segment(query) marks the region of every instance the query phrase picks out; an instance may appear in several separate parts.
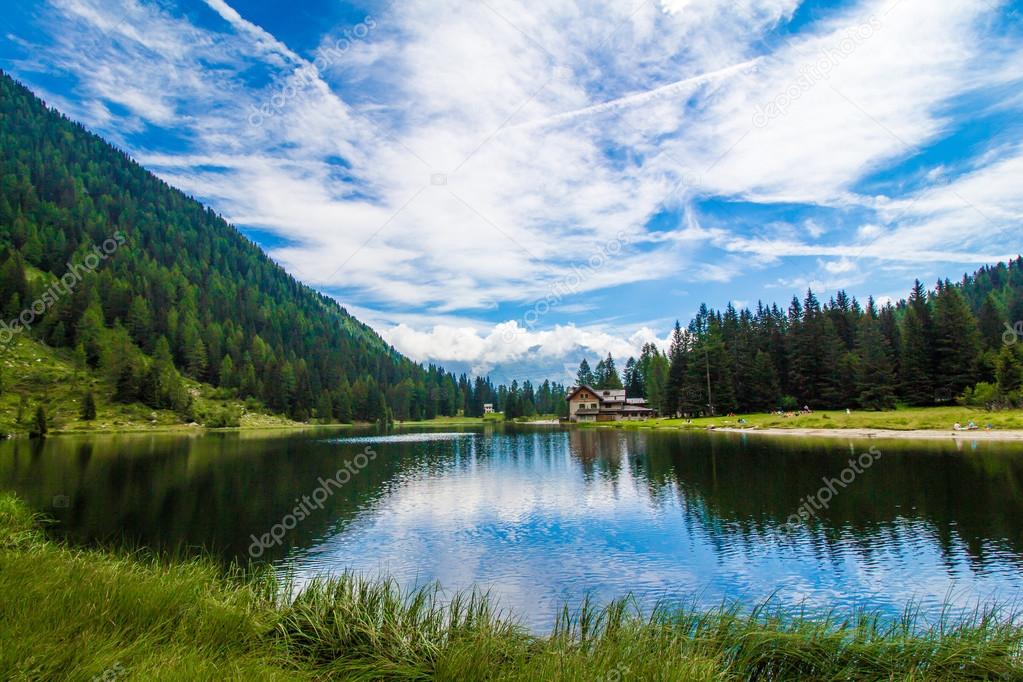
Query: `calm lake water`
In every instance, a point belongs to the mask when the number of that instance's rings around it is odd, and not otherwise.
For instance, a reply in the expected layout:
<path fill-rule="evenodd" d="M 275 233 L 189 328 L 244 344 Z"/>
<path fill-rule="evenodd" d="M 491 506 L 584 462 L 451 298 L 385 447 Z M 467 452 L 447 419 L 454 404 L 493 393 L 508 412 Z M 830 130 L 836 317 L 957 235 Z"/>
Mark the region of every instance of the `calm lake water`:
<path fill-rule="evenodd" d="M 946 599 L 962 606 L 1023 597 L 1023 447 L 1016 444 L 889 441 L 819 441 L 724 434 L 482 427 L 451 432 L 325 431 L 268 435 L 66 437 L 0 443 L 0 488 L 12 490 L 59 522 L 55 530 L 80 543 L 126 540 L 159 549 L 204 548 L 227 560 L 257 557 L 294 573 L 298 580 L 348 567 L 369 575 L 390 574 L 406 585 L 437 580 L 448 591 L 480 585 L 532 627 L 547 630 L 562 603 L 577 604 L 587 592 L 600 601 L 631 592 L 645 605 L 661 599 L 718 603 L 723 597 L 754 601 L 772 595 L 780 603 L 818 608 L 868 606 L 898 613 L 913 599 L 932 615 Z M 810 520 L 785 527 L 809 496 L 821 507 Z M 865 456 L 850 477 L 850 457 L 860 458 L 872 446 L 880 456 Z M 834 478 L 833 494 L 825 493 L 823 479 Z"/>

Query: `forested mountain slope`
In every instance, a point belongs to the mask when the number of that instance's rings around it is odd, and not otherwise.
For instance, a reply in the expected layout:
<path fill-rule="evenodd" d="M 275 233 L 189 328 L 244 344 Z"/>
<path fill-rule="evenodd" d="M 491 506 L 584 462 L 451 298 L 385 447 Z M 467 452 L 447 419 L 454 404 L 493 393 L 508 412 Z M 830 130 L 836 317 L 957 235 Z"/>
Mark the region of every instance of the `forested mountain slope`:
<path fill-rule="evenodd" d="M 268 408 L 299 418 L 379 420 L 390 408 L 402 419 L 455 413 L 466 405 L 468 380 L 410 362 L 335 302 L 296 281 L 225 220 L 145 170 L 124 153 L 46 105 L 7 74 L 0 74 L 0 306 L 5 327 L 0 327 L 0 345 L 23 333 L 54 347 L 71 349 L 85 364 L 111 378 L 119 400 L 187 413 L 189 400 L 182 375 L 261 400 Z"/>

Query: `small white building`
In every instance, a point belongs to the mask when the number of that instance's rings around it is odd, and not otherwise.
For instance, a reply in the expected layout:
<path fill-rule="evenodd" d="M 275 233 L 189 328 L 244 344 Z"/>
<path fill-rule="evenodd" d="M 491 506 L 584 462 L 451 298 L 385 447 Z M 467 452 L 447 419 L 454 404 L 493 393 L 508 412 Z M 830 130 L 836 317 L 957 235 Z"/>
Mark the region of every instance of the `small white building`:
<path fill-rule="evenodd" d="M 490 414 L 494 414 L 494 407 L 492 403 L 485 403 L 483 406 L 484 415 Z"/>

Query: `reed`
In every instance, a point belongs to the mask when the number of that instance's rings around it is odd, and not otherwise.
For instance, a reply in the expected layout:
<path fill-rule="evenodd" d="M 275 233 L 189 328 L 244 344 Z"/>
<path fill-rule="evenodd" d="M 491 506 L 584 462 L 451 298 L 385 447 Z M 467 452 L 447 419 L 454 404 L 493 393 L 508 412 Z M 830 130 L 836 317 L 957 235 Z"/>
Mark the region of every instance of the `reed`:
<path fill-rule="evenodd" d="M 0 678 L 17 680 L 178 679 L 494 680 L 1010 680 L 1023 679 L 1023 630 L 1018 612 L 1000 605 L 963 613 L 949 607 L 937 621 L 925 621 L 912 606 L 898 619 L 871 612 L 818 614 L 787 610 L 770 601 L 751 607 L 734 601 L 708 609 L 695 604 L 662 606 L 646 612 L 628 597 L 600 606 L 587 600 L 577 609 L 564 608 L 547 635 L 532 634 L 479 589 L 446 597 L 435 585 L 405 591 L 394 580 L 372 580 L 350 573 L 309 583 L 298 593 L 267 570 L 221 569 L 211 559 L 169 559 L 123 550 L 79 550 L 46 539 L 35 519 L 13 497 L 0 495 Z"/>

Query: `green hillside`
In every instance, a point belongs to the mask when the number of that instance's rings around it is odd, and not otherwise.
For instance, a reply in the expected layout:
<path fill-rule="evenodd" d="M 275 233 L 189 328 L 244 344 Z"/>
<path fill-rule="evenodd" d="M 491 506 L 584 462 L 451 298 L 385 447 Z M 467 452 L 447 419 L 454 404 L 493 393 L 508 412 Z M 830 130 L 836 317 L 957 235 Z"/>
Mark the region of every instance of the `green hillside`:
<path fill-rule="evenodd" d="M 60 432 L 189 429 L 200 427 L 270 427 L 290 426 L 296 423 L 284 417 L 267 414 L 267 410 L 255 400 L 241 401 L 226 391 L 186 379 L 182 384 L 190 399 L 189 408 L 185 414 L 166 409 L 155 409 L 140 402 L 125 402 L 114 399 L 117 385 L 104 377 L 102 373 L 76 362 L 72 352 L 66 349 L 54 348 L 23 336 L 6 348 L 0 361 L 2 388 L 0 395 L 0 434 L 26 434 L 36 430 L 36 413 L 39 407 L 43 408 L 49 433 Z M 89 392 L 95 401 L 95 418 L 83 419 L 83 405 Z"/>
<path fill-rule="evenodd" d="M 66 377 L 76 357 L 95 382 L 94 389 L 104 408 L 119 403 L 115 412 L 172 413 L 180 423 L 195 418 L 196 387 L 201 381 L 239 400 L 255 399 L 272 411 L 299 420 L 377 420 L 392 413 L 398 418 L 417 419 L 456 414 L 467 405 L 468 380 L 410 362 L 332 300 L 299 283 L 220 216 L 146 171 L 125 154 L 49 107 L 8 76 L 0 73 L 0 355 L 10 363 L 4 405 L 20 399 L 19 390 L 39 398 L 49 390 L 82 393 L 77 381 L 37 391 L 19 363 L 26 359 L 11 350 L 12 339 L 23 337 L 40 341 L 40 363 L 54 359 L 54 373 Z"/>

